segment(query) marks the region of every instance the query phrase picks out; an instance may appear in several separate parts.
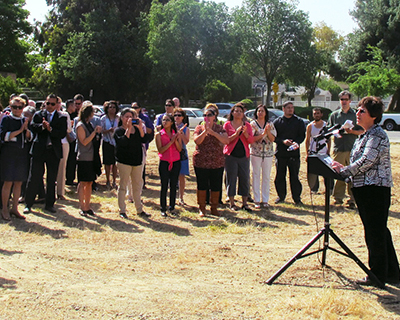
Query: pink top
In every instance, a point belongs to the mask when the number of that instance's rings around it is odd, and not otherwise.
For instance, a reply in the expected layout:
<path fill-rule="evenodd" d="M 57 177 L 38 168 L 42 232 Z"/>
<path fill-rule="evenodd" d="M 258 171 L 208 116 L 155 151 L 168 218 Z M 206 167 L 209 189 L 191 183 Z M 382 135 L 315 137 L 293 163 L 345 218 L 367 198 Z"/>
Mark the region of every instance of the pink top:
<path fill-rule="evenodd" d="M 232 141 L 224 147 L 224 154 L 226 155 L 230 155 L 235 147 L 239 139 L 241 139 L 245 149 L 247 159 L 250 155 L 249 143 L 250 144 L 254 142 L 254 139 L 251 125 L 247 122 L 245 122 L 245 126 L 246 126 L 249 137 L 248 136 L 247 140 L 243 133 L 238 137 Z M 236 131 L 233 127 L 230 120 L 224 124 L 224 128 L 226 131 L 228 135 L 228 137 L 232 136 Z"/>
<path fill-rule="evenodd" d="M 180 161 L 180 153 L 176 147 L 175 143 L 174 143 L 163 153 L 158 153 L 160 160 L 169 162 L 169 170 L 173 169 L 172 168 L 173 162 L 178 161 Z M 163 146 L 167 145 L 171 140 L 165 130 L 166 129 L 162 129 L 160 132 L 161 144 Z M 175 134 L 175 131 L 172 130 L 172 133 Z"/>

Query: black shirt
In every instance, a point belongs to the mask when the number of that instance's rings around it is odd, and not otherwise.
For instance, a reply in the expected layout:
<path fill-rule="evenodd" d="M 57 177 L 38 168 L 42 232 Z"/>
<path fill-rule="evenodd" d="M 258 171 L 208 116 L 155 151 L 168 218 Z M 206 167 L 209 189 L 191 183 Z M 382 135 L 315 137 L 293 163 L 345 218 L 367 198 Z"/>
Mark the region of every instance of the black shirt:
<path fill-rule="evenodd" d="M 275 143 L 277 144 L 276 153 L 276 157 L 300 157 L 300 148 L 292 151 L 287 151 L 288 147 L 282 142 L 287 139 L 291 139 L 299 145 L 304 141 L 306 129 L 304 121 L 300 118 L 295 115 L 291 116 L 293 117 L 288 118 L 284 116 L 278 117 L 273 123 L 277 132 L 277 135 L 275 139 Z"/>

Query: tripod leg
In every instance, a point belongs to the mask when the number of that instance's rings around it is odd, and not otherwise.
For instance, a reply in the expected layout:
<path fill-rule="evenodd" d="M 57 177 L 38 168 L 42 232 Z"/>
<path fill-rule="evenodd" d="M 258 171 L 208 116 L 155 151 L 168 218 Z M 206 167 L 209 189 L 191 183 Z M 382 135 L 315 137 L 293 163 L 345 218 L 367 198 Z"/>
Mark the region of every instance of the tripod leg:
<path fill-rule="evenodd" d="M 378 287 L 383 288 L 386 286 L 376 277 L 374 273 L 369 270 L 358 258 L 334 232 L 330 228 L 329 232 L 332 237 L 340 246 L 347 254 L 350 258 L 354 260 L 359 266 L 370 278 Z"/>
<path fill-rule="evenodd" d="M 301 258 L 304 253 L 321 237 L 325 234 L 325 228 L 323 228 L 300 250 L 299 249 L 298 253 L 294 256 L 279 269 L 273 276 L 269 278 L 266 282 L 268 285 L 272 285 L 275 280 L 287 269 L 298 259 Z"/>

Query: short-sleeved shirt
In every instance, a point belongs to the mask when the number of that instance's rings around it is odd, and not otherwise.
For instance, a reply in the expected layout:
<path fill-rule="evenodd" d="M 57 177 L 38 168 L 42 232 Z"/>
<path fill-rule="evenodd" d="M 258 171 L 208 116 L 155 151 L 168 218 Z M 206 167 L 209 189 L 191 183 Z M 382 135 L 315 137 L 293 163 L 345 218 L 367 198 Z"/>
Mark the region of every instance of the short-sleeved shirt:
<path fill-rule="evenodd" d="M 218 139 L 213 136 L 207 135 L 201 144 L 197 145 L 193 154 L 193 163 L 194 167 L 208 169 L 216 169 L 221 168 L 225 166 L 225 157 L 223 151 L 224 146 Z M 215 123 L 212 129 L 217 133 L 222 134 L 226 132 L 222 126 Z M 198 125 L 195 129 L 194 134 L 199 136 L 204 130 L 204 125 Z"/>
<path fill-rule="evenodd" d="M 354 130 L 358 130 L 363 129 L 358 125 L 356 125 L 356 113 L 351 107 L 347 113 L 343 112 L 342 109 L 337 110 L 331 113 L 328 120 L 328 128 L 338 124 L 343 125 L 347 120 L 351 120 L 354 126 Z M 334 147 L 333 145 L 334 152 L 338 152 L 351 151 L 353 147 L 354 143 L 357 138 L 357 135 L 343 133 L 341 138 L 335 136 L 334 139 Z"/>

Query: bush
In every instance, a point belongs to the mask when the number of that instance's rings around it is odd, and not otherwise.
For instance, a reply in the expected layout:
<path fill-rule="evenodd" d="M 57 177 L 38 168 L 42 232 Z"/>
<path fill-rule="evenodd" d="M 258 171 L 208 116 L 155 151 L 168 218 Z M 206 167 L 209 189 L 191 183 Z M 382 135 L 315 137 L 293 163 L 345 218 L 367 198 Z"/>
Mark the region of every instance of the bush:
<path fill-rule="evenodd" d="M 295 114 L 300 117 L 309 119 L 311 121 L 313 120 L 312 111 L 315 108 L 312 106 L 310 107 L 295 107 Z M 332 111 L 331 110 L 327 108 L 319 107 L 322 111 L 323 115 L 322 119 L 325 120 L 327 120 L 329 116 Z"/>
<path fill-rule="evenodd" d="M 9 102 L 9 98 L 11 94 L 16 93 L 16 94 L 21 92 L 17 85 L 12 79 L 11 77 L 3 78 L 5 77 L 0 76 L 0 102 L 3 107 L 4 107 L 8 106 Z"/>
<path fill-rule="evenodd" d="M 204 97 L 206 101 L 212 101 L 225 102 L 230 100 L 231 94 L 231 89 L 224 83 L 219 80 L 212 80 L 212 81 L 208 83 L 205 87 L 204 93 Z"/>

